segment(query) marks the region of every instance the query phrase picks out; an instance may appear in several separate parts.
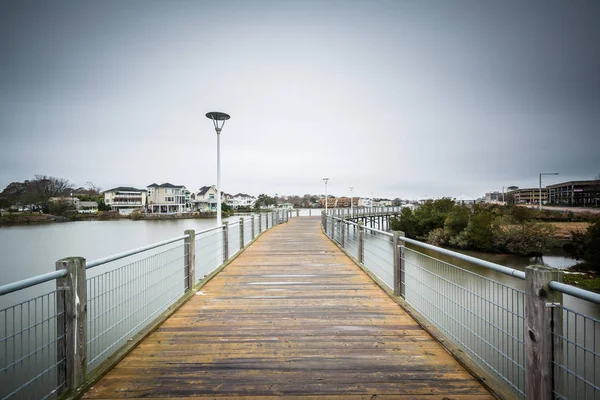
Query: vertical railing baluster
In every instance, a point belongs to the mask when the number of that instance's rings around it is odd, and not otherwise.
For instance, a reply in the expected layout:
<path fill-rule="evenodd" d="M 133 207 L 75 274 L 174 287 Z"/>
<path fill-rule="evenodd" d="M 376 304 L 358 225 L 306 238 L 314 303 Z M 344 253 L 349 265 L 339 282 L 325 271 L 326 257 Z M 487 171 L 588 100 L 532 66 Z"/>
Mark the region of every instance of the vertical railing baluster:
<path fill-rule="evenodd" d="M 185 265 L 185 273 L 187 277 L 187 286 L 186 291 L 192 290 L 195 285 L 195 230 L 186 230 L 184 234 L 188 236 L 184 239 Z"/>
<path fill-rule="evenodd" d="M 57 337 L 63 337 L 63 341 L 57 340 L 57 361 L 64 359 L 64 363 L 59 367 L 57 375 L 59 392 L 70 391 L 78 387 L 86 379 L 87 361 L 87 313 L 86 262 L 84 258 L 78 257 L 70 257 L 56 261 L 56 270 L 66 269 L 68 274 L 56 280 L 57 291 L 56 298 L 57 315 L 61 315 L 57 329 Z"/>
<path fill-rule="evenodd" d="M 552 290 L 549 286 L 550 281 L 563 282 L 563 272 L 551 267 L 535 265 L 526 268 L 526 301 L 525 306 L 526 328 L 525 336 L 526 356 L 526 398 L 531 399 L 552 399 L 555 385 L 561 386 L 561 377 L 554 377 L 554 369 L 553 360 L 557 358 L 557 362 L 562 362 L 562 342 L 559 337 L 562 333 L 562 312 L 553 313 L 554 307 L 562 304 L 562 293 Z"/>
<path fill-rule="evenodd" d="M 225 263 L 229 258 L 229 244 L 228 246 L 229 238 L 228 240 L 229 234 L 229 224 L 226 220 L 223 224 L 223 263 Z"/>
<path fill-rule="evenodd" d="M 243 249 L 244 245 L 244 222 L 243 218 L 240 218 L 239 221 L 239 231 L 240 246 L 240 250 Z"/>

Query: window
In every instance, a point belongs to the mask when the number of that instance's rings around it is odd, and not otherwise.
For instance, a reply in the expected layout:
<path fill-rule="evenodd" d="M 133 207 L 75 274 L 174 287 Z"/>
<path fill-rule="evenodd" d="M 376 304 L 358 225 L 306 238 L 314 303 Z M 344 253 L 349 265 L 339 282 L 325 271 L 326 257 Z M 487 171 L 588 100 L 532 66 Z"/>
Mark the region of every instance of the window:
<path fill-rule="evenodd" d="M 209 199 L 214 199 L 215 197 L 215 195 L 213 194 L 209 194 Z"/>

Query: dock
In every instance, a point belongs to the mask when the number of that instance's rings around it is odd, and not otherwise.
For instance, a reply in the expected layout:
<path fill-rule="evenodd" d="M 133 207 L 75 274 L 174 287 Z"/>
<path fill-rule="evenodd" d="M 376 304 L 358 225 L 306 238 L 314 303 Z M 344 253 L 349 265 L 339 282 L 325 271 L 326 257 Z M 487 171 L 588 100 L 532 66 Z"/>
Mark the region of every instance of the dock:
<path fill-rule="evenodd" d="M 389 398 L 422 399 L 491 399 L 496 398 L 423 329 L 360 268 L 322 233 L 319 218 L 302 217 L 275 227 L 262 235 L 148 336 L 84 395 L 89 399 L 140 398 L 272 398 L 286 396 L 297 398 L 338 397 L 374 399 Z"/>

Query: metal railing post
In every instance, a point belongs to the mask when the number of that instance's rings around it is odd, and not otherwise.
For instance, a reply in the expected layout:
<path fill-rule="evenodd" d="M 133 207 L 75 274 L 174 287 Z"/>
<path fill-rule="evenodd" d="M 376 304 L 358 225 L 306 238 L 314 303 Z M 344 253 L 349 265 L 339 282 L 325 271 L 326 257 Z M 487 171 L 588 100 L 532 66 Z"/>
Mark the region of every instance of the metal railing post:
<path fill-rule="evenodd" d="M 228 221 L 224 221 L 223 226 L 223 263 L 225 263 L 229 258 L 229 248 L 228 244 L 229 240 L 228 241 L 229 231 L 229 225 Z"/>
<path fill-rule="evenodd" d="M 57 359 L 58 363 L 57 378 L 61 393 L 67 391 L 73 390 L 83 383 L 87 374 L 87 325 L 86 310 L 87 300 L 86 277 L 86 259 L 79 257 L 71 257 L 58 260 L 56 264 L 56 270 L 66 269 L 68 273 L 63 277 L 57 279 L 56 283 L 57 339 Z"/>
<path fill-rule="evenodd" d="M 251 215 L 251 239 L 253 240 L 255 237 L 255 216 L 253 215 Z"/>
<path fill-rule="evenodd" d="M 184 240 L 185 264 L 185 275 L 187 278 L 187 284 L 186 291 L 192 290 L 195 284 L 195 230 L 187 230 L 183 233 L 188 236 Z"/>
<path fill-rule="evenodd" d="M 531 399 L 553 399 L 553 390 L 557 389 L 556 385 L 561 385 L 561 378 L 554 376 L 553 360 L 558 356 L 558 361 L 562 362 L 562 342 L 559 337 L 562 329 L 562 311 L 556 313 L 552 312 L 556 306 L 562 304 L 562 293 L 552 290 L 549 286 L 550 281 L 562 282 L 563 272 L 550 267 L 535 265 L 527 267 L 525 271 L 526 277 L 525 315 L 526 321 L 525 343 L 526 355 L 526 398 Z M 556 393 L 562 393 L 559 389 Z"/>
<path fill-rule="evenodd" d="M 404 262 L 405 264 L 404 249 L 404 241 L 400 239 L 405 236 L 404 232 L 400 231 L 392 231 L 393 235 L 393 253 L 394 275 L 394 295 L 404 297 L 405 293 L 405 276 L 404 278 L 405 269 Z"/>
<path fill-rule="evenodd" d="M 239 236 L 240 240 L 240 248 L 241 250 L 244 246 L 244 222 L 243 218 L 240 218 L 239 221 L 239 228 L 240 232 Z"/>
<path fill-rule="evenodd" d="M 358 228 L 358 260 L 361 265 L 364 261 L 364 224 L 360 221 Z"/>
<path fill-rule="evenodd" d="M 258 232 L 259 234 L 262 233 L 262 214 L 259 214 L 258 223 Z"/>

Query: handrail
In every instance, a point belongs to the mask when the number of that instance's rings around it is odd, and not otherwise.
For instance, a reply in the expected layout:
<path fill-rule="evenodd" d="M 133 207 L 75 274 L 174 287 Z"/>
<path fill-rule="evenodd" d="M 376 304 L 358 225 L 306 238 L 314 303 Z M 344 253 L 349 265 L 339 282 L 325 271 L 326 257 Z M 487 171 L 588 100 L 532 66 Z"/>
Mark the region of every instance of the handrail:
<path fill-rule="evenodd" d="M 68 272 L 66 269 L 61 269 L 21 280 L 4 285 L 0 286 L 0 296 L 33 286 L 60 278 L 66 276 Z"/>
<path fill-rule="evenodd" d="M 600 294 L 559 282 L 555 281 L 550 281 L 549 286 L 552 289 L 560 292 L 564 294 L 567 294 L 580 299 L 589 301 L 600 305 Z"/>
<path fill-rule="evenodd" d="M 432 245 L 402 236 L 401 240 L 414 245 L 431 250 L 463 260 L 506 275 L 512 276 L 525 281 L 525 272 L 480 259 L 457 252 Z M 580 299 L 592 302 L 596 304 L 600 304 L 600 294 L 583 289 L 570 285 L 555 281 L 551 281 L 549 285 L 551 289 L 567 294 Z M 376 232 L 384 235 L 393 236 L 388 232 L 382 231 L 374 228 L 364 227 L 364 229 Z M 346 220 L 343 222 L 354 225 L 359 225 L 351 221 Z M 335 220 L 342 221 L 342 218 L 330 216 Z"/>
<path fill-rule="evenodd" d="M 520 279 L 525 280 L 525 272 L 480 259 L 460 253 L 442 248 L 422 242 L 402 236 L 401 239 L 406 242 L 423 248 L 436 251 L 440 253 L 464 260 L 491 270 Z M 374 228 L 364 227 L 364 229 L 372 231 L 389 236 L 394 236 L 388 232 L 382 231 Z M 334 219 L 341 220 L 341 218 L 335 217 L 331 217 Z M 345 222 L 350 223 L 350 220 Z"/>
<path fill-rule="evenodd" d="M 86 269 L 90 269 L 110 262 L 124 258 L 149 250 L 183 240 L 189 237 L 189 235 L 183 235 L 174 238 L 152 244 L 116 254 L 95 260 L 86 263 Z"/>

